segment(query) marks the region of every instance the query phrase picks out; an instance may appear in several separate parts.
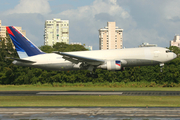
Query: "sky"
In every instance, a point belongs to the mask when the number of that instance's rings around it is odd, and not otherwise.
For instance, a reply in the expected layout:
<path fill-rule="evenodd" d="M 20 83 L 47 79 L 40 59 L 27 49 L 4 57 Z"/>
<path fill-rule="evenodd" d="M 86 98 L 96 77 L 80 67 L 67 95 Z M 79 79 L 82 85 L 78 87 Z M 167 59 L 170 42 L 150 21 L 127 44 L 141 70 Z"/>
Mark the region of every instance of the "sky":
<path fill-rule="evenodd" d="M 128 48 L 132 48 L 137 47 L 141 44 L 145 42 L 152 44 L 156 44 L 160 47 L 169 47 L 171 39 L 173 41 L 174 36 L 180 34 L 180 0 L 0 0 L 0 20 L 2 20 L 2 26 L 19 26 L 26 31 L 27 38 L 39 47 L 44 45 L 44 25 L 46 20 L 51 20 L 54 18 L 59 18 L 63 20 L 69 20 L 69 30 L 70 42 L 79 42 L 88 45 L 93 46 L 93 50 L 99 50 L 99 34 L 98 30 L 107 26 L 107 22 L 116 22 L 116 26 L 123 29 L 123 47 Z"/>

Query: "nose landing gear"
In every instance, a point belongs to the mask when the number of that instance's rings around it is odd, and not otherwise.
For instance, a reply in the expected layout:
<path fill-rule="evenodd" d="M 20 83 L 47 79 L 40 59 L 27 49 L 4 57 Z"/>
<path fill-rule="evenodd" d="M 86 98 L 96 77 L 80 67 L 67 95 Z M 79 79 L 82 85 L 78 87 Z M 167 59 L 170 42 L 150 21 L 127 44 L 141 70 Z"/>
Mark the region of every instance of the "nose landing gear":
<path fill-rule="evenodd" d="M 164 64 L 165 63 L 160 63 L 160 72 L 163 72 Z"/>

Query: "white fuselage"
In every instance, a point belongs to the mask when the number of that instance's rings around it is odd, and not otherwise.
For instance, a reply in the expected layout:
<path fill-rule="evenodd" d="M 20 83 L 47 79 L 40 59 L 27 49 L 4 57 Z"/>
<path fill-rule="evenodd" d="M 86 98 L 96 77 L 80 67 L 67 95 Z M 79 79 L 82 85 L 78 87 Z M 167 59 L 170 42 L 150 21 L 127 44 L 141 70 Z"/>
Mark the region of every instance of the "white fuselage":
<path fill-rule="evenodd" d="M 84 57 L 95 59 L 98 59 L 106 61 L 116 60 L 120 60 L 122 63 L 122 67 L 137 66 L 153 65 L 167 62 L 177 57 L 175 53 L 169 51 L 168 49 L 159 47 L 145 47 L 143 48 L 129 48 L 125 49 L 107 50 L 102 50 L 88 51 L 72 52 L 68 52 L 66 53 Z M 72 70 L 79 69 L 76 64 L 73 63 L 62 58 L 64 57 L 55 53 L 48 53 L 46 54 L 42 54 L 30 57 L 25 58 L 23 59 L 33 61 L 36 63 L 25 63 L 18 61 L 13 61 L 13 63 L 19 65 L 24 66 L 35 67 L 50 70 L 61 70 L 59 71 L 68 70 Z M 98 66 L 96 67 L 100 68 L 102 67 Z"/>

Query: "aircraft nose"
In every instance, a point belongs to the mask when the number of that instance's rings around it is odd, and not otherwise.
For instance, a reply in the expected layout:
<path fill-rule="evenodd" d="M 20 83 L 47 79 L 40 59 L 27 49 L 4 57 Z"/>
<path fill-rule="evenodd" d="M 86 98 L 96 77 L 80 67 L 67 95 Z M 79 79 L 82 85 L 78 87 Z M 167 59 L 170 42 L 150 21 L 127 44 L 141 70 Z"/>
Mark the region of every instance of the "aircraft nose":
<path fill-rule="evenodd" d="M 177 56 L 174 52 L 173 54 L 173 58 L 176 58 Z"/>

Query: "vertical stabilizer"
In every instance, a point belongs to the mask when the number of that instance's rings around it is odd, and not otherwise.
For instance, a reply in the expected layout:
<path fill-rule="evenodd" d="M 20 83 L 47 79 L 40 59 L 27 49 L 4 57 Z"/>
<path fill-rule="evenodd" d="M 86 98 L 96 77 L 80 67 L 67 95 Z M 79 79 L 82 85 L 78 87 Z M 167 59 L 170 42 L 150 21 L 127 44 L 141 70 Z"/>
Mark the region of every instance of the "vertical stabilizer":
<path fill-rule="evenodd" d="M 30 56 L 28 57 L 33 56 L 40 54 L 44 54 L 44 52 L 43 52 L 37 47 L 29 40 L 18 30 L 14 27 L 13 26 L 10 26 L 6 27 L 7 31 L 9 34 L 10 38 L 11 38 L 13 43 L 20 58 L 24 58 Z"/>

